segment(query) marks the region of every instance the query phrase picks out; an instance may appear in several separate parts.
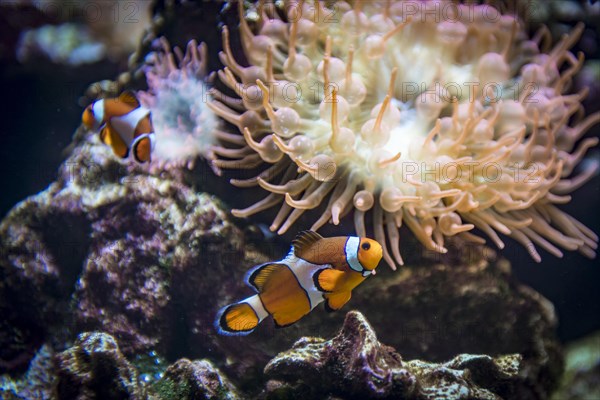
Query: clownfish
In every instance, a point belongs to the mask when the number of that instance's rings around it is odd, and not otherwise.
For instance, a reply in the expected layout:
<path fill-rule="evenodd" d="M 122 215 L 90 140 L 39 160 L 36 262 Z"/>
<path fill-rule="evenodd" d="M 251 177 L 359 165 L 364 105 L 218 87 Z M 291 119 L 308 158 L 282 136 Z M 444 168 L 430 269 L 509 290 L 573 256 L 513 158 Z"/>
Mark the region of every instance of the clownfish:
<path fill-rule="evenodd" d="M 99 130 L 100 140 L 105 144 L 110 146 L 115 154 L 122 158 L 127 158 L 131 153 L 136 161 L 142 163 L 150 161 L 152 151 L 155 145 L 155 136 L 149 110 L 141 106 L 134 94 L 130 92 L 124 92 L 118 98 L 98 100 L 87 106 L 82 115 L 82 122 L 87 129 Z"/>
<path fill-rule="evenodd" d="M 282 261 L 266 263 L 255 267 L 247 273 L 246 282 L 257 294 L 223 308 L 218 312 L 215 324 L 218 333 L 226 335 L 246 335 L 253 331 L 262 320 L 271 314 L 277 327 L 285 327 L 297 322 L 324 300 L 327 311 L 339 310 L 350 299 L 352 290 L 374 273 L 382 257 L 382 247 L 376 240 L 351 236 L 325 238 L 313 231 L 303 231 L 295 238 L 290 251 Z"/>

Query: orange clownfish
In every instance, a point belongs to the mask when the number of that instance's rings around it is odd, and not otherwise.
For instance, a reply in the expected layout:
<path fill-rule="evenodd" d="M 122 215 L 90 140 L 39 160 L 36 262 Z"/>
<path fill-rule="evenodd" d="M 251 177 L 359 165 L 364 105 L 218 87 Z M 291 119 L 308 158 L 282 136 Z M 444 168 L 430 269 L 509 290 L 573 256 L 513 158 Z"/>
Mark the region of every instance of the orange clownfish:
<path fill-rule="evenodd" d="M 82 116 L 82 122 L 87 129 L 100 130 L 100 140 L 111 147 L 116 155 L 122 158 L 127 158 L 131 153 L 136 161 L 142 163 L 150 161 L 152 151 L 155 145 L 155 136 L 149 110 L 141 106 L 134 94 L 130 92 L 124 92 L 118 98 L 98 100 L 86 107 Z"/>
<path fill-rule="evenodd" d="M 290 252 L 283 260 L 260 265 L 249 271 L 246 278 L 247 284 L 255 290 L 257 294 L 223 308 L 218 313 L 215 324 L 219 333 L 227 335 L 245 335 L 253 331 L 262 320 L 271 314 L 277 327 L 283 327 L 293 324 L 306 315 L 321 302 L 325 301 L 326 310 L 339 310 L 350 299 L 352 290 L 372 274 L 382 258 L 382 247 L 376 240 L 351 236 L 325 238 L 313 231 L 303 231 L 294 239 Z"/>

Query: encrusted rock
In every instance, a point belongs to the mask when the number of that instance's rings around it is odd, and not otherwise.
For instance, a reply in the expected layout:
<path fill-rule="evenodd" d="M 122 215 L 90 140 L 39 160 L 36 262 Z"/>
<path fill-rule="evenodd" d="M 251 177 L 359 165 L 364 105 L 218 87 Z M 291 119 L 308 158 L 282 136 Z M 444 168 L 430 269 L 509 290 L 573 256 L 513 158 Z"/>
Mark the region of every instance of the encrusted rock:
<path fill-rule="evenodd" d="M 139 400 L 147 398 L 145 392 L 139 380 L 137 371 L 122 354 L 115 340 L 112 336 L 100 332 L 82 333 L 73 346 L 56 356 L 57 381 L 55 388 L 55 398 L 68 400 L 79 399 L 122 399 Z"/>
<path fill-rule="evenodd" d="M 245 245 L 242 232 L 231 223 L 225 207 L 213 196 L 195 190 L 171 177 L 152 176 L 141 166 L 123 163 L 111 155 L 111 149 L 101 144 L 96 137 L 88 135 L 85 139 L 80 138 L 67 161 L 60 167 L 58 179 L 46 190 L 18 204 L 0 224 L 0 324 L 0 372 L 24 370 L 40 345 L 45 341 L 61 342 L 83 331 L 101 330 L 116 336 L 125 355 L 155 350 L 173 359 L 183 356 L 200 357 L 210 352 L 226 357 L 243 350 L 244 346 L 230 346 L 215 334 L 212 323 L 221 300 L 238 294 L 246 270 L 263 257 Z M 200 190 L 203 182 L 200 178 L 196 183 Z"/>
<path fill-rule="evenodd" d="M 26 372 L 20 376 L 13 374 L 5 374 L 0 376 L 0 399 L 7 400 L 27 400 L 31 399 L 42 400 L 46 400 L 51 398 L 54 377 L 53 372 L 53 358 L 54 354 L 50 346 L 44 344 L 32 359 Z"/>
<path fill-rule="evenodd" d="M 0 223 L 0 372 L 23 370 L 53 328 L 62 329 L 57 323 L 63 323 L 67 317 L 68 304 L 67 300 L 73 289 L 73 284 L 80 271 L 89 243 L 90 225 L 84 212 L 74 199 L 66 199 L 59 194 L 53 195 L 46 192 L 28 198 L 14 207 L 4 220 Z"/>
<path fill-rule="evenodd" d="M 211 362 L 206 360 L 192 361 L 185 359 L 180 359 L 169 367 L 165 372 L 164 377 L 149 390 L 162 400 L 230 400 L 241 399 L 236 389 L 222 373 Z"/>
<path fill-rule="evenodd" d="M 357 308 L 361 310 L 369 310 L 369 319 L 382 341 L 400 350 L 405 358 L 419 358 L 439 362 L 461 353 L 496 355 L 517 353 L 522 355 L 525 373 L 522 378 L 530 389 L 530 398 L 547 398 L 555 387 L 563 371 L 563 358 L 560 344 L 556 337 L 556 315 L 553 305 L 539 293 L 513 279 L 510 274 L 510 265 L 504 259 L 497 260 L 493 251 L 481 246 L 468 246 L 454 241 L 447 257 L 437 257 L 429 262 L 426 257 L 420 261 L 416 259 L 401 274 L 390 274 L 384 270 L 373 279 L 368 281 L 360 295 Z"/>
<path fill-rule="evenodd" d="M 517 392 L 522 383 L 519 375 L 522 371 L 521 356 L 517 354 L 494 357 L 483 355 L 460 355 L 448 362 L 437 364 L 416 360 L 407 362 L 392 348 L 379 343 L 374 331 L 362 314 L 353 311 L 348 313 L 342 330 L 331 340 L 316 338 L 303 338 L 296 342 L 291 350 L 281 353 L 266 366 L 265 373 L 277 381 L 270 381 L 263 396 L 267 398 L 278 398 L 302 394 L 311 398 L 324 398 L 330 394 L 345 399 L 357 398 L 422 399 L 500 399 L 500 395 Z"/>

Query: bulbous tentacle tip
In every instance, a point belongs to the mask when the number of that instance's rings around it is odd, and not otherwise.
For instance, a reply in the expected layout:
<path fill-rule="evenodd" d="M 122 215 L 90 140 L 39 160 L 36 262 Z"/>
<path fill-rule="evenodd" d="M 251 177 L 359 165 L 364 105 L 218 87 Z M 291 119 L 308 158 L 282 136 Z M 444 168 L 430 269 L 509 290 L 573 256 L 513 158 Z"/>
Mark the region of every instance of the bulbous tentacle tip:
<path fill-rule="evenodd" d="M 245 218 L 245 215 L 241 210 L 237 209 L 232 209 L 231 212 L 231 214 L 237 218 Z"/>
<path fill-rule="evenodd" d="M 580 103 L 585 92 L 563 96 L 583 62 L 582 53 L 575 56 L 569 51 L 584 29 L 580 24 L 551 50 L 549 30 L 543 29 L 528 41 L 522 24 L 514 16 L 504 16 L 496 23 L 482 23 L 482 18 L 458 22 L 436 21 L 416 15 L 401 22 L 402 13 L 390 2 L 384 7 L 356 0 L 352 10 L 345 10 L 338 24 L 327 24 L 303 14 L 290 17 L 288 26 L 272 12 L 261 12 L 252 26 L 244 19 L 244 3 L 239 1 L 241 44 L 251 65 L 243 68 L 232 57 L 227 28 L 223 32 L 224 52 L 220 57 L 225 67 L 217 76 L 238 95 L 212 102 L 208 108 L 241 130 L 242 144 L 224 134 L 219 136 L 235 148 L 218 150 L 215 156 L 227 158 L 214 165 L 245 170 L 268 162 L 287 162 L 283 176 L 262 173 L 250 179 L 231 182 L 246 187 L 257 185 L 270 192 L 268 198 L 236 214 L 244 216 L 281 203 L 281 208 L 270 229 L 282 233 L 291 227 L 303 211 L 328 201 L 326 210 L 312 227 L 319 227 L 328 221 L 337 225 L 354 210 L 356 233 L 365 234 L 365 213 L 372 212 L 378 237 L 387 243 L 384 259 L 393 269 L 402 264 L 398 228 L 404 223 L 429 250 L 447 253 L 443 238 L 456 235 L 476 244 L 486 241 L 470 232 L 477 227 L 499 248 L 505 247 L 500 234 L 508 235 L 524 245 L 536 261 L 540 258 L 532 242 L 557 256 L 563 255 L 558 246 L 592 257 L 599 238 L 575 219 L 554 208 L 571 200 L 567 194 L 588 181 L 595 173 L 584 160 L 586 151 L 597 144 L 598 139 L 580 139 L 591 126 L 600 121 L 600 112 L 583 119 Z M 410 57 L 412 72 L 428 81 L 445 83 L 449 78 L 447 65 L 468 67 L 474 81 L 520 81 L 525 89 L 513 99 L 493 99 L 495 92 L 489 88 L 470 86 L 466 93 L 446 93 L 432 86 L 402 99 L 406 94 L 399 82 L 406 82 L 406 71 L 395 67 L 399 57 Z M 320 83 L 313 99 L 290 102 L 284 97 L 286 86 L 295 97 L 310 82 Z M 324 49 L 323 57 L 315 58 L 309 51 L 316 46 Z M 317 2 L 313 14 L 328 11 L 324 2 Z M 431 51 L 412 53 L 420 45 Z M 420 165 L 425 170 L 411 171 L 411 165 Z M 432 51 L 440 59 L 431 63 Z M 468 40 L 474 46 L 460 46 Z M 575 170 L 579 175 L 566 179 Z"/>

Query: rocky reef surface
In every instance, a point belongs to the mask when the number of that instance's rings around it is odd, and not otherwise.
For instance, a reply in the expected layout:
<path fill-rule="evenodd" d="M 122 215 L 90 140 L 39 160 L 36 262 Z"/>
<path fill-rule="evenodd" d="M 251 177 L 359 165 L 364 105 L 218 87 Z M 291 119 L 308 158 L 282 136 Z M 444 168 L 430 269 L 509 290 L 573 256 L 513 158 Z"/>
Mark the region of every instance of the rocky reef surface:
<path fill-rule="evenodd" d="M 264 239 L 257 227 L 234 222 L 225 204 L 211 193 L 227 196 L 206 164 L 198 159 L 193 168 L 173 167 L 160 170 L 122 163 L 95 137 L 80 131 L 75 135 L 74 148 L 59 171 L 58 179 L 42 192 L 19 203 L 0 224 L 0 311 L 3 328 L 0 337 L 0 373 L 4 373 L 2 390 L 16 397 L 23 389 L 40 393 L 66 393 L 62 398 L 84 396 L 94 390 L 107 390 L 105 398 L 161 396 L 184 387 L 197 394 L 188 398 L 217 398 L 221 395 L 278 398 L 279 393 L 307 393 L 298 383 L 317 373 L 325 380 L 310 393 L 330 392 L 343 397 L 393 395 L 400 390 L 420 396 L 443 387 L 429 379 L 441 371 L 450 386 L 489 396 L 511 396 L 514 390 L 522 398 L 547 398 L 562 372 L 562 357 L 555 333 L 556 319 L 552 305 L 535 291 L 511 279 L 509 264 L 484 247 L 468 247 L 456 241 L 449 257 L 416 253 L 406 260 L 411 267 L 396 273 L 385 268 L 358 289 L 345 310 L 356 309 L 368 316 L 372 329 L 359 314 L 351 313 L 341 333 L 328 344 L 322 339 L 301 339 L 287 355 L 307 346 L 325 360 L 326 370 L 292 367 L 286 353 L 272 359 L 302 337 L 333 337 L 343 323 L 344 314 L 317 310 L 290 328 L 278 329 L 268 320 L 252 335 L 243 338 L 217 336 L 212 324 L 217 309 L 250 293 L 242 278 L 250 266 L 285 256 L 288 244 Z M 370 387 L 345 387 L 343 375 L 325 377 L 350 367 L 345 350 L 350 340 L 380 361 L 367 361 L 378 371 Z M 149 374 L 139 356 L 155 354 L 164 361 Z M 397 349 L 406 359 L 424 359 L 428 362 L 406 362 L 391 348 L 377 344 L 373 328 L 383 342 Z M 484 369 L 481 380 L 473 380 L 473 364 Z M 502 362 L 511 364 L 519 373 L 509 373 Z M 322 346 L 336 347 L 336 352 L 321 352 Z M 101 375 L 109 372 L 123 374 L 120 378 Z M 102 366 L 110 358 L 111 367 Z"/>
<path fill-rule="evenodd" d="M 111 335 L 100 332 L 82 333 L 71 347 L 53 356 L 53 363 L 46 366 L 47 371 L 52 368 L 53 382 L 35 393 L 37 398 L 72 399 L 104 398 L 109 399 L 231 399 L 249 398 L 272 399 L 308 398 L 365 399 L 477 399 L 532 398 L 530 386 L 522 379 L 527 372 L 520 354 L 501 355 L 494 357 L 484 355 L 462 354 L 442 363 L 434 363 L 417 360 L 405 361 L 395 349 L 379 342 L 373 329 L 361 313 L 352 311 L 347 314 L 342 330 L 330 340 L 312 337 L 301 338 L 290 349 L 279 354 L 266 365 L 264 372 L 268 379 L 259 393 L 241 395 L 239 389 L 208 359 L 192 361 L 183 357 L 168 367 L 157 381 L 147 385 L 141 378 L 138 368 L 128 361 Z M 26 399 L 18 394 L 4 389 L 2 394 L 10 399 Z"/>
<path fill-rule="evenodd" d="M 264 372 L 273 379 L 267 383 L 267 398 L 324 398 L 328 394 L 341 398 L 440 399 L 444 398 L 461 399 L 498 399 L 500 395 L 507 398 L 524 398 L 531 396 L 518 375 L 522 369 L 521 356 L 516 354 L 493 357 L 482 355 L 463 354 L 443 363 L 431 363 L 418 360 L 406 361 L 391 347 L 382 344 L 378 341 L 375 333 L 363 315 L 354 310 L 347 314 L 342 330 L 331 340 L 309 337 L 298 340 L 291 349 L 280 354 L 268 363 Z"/>

